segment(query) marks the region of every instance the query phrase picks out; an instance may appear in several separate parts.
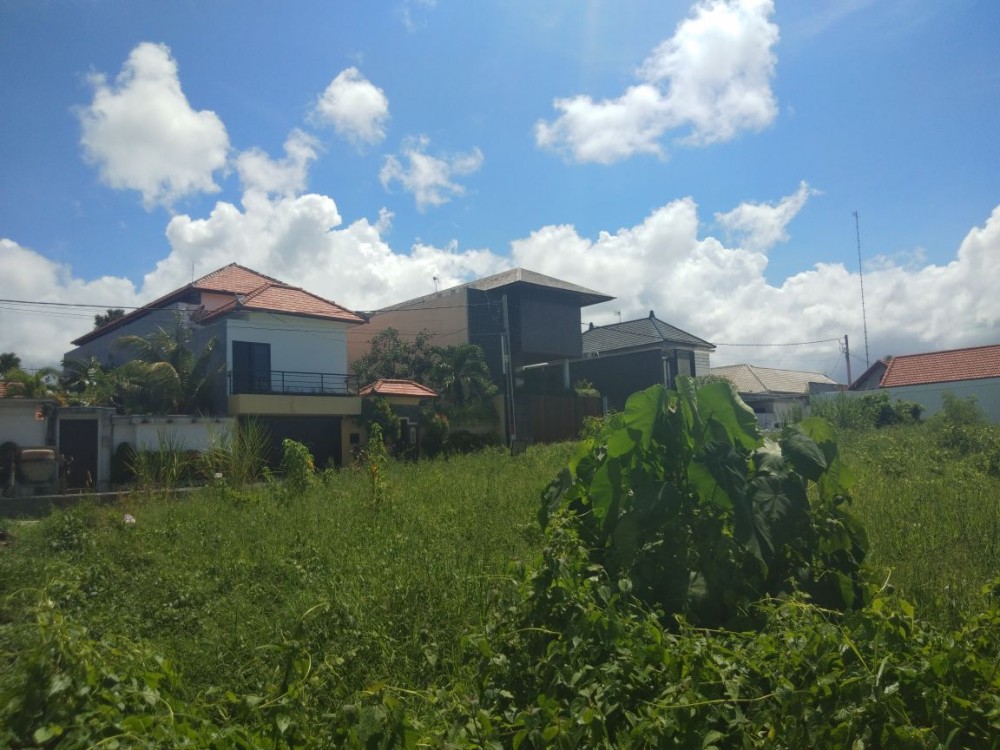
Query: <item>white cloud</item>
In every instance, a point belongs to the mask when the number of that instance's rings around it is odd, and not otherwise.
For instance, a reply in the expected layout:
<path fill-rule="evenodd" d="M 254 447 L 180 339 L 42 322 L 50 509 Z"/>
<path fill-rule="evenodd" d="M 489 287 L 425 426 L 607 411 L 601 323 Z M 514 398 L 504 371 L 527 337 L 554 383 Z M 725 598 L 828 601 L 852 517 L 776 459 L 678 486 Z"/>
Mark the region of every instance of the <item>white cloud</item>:
<path fill-rule="evenodd" d="M 773 49 L 779 38 L 779 28 L 769 20 L 774 9 L 772 0 L 701 0 L 693 6 L 691 14 L 678 24 L 673 36 L 654 49 L 636 73 L 641 80 L 619 97 L 597 101 L 587 95 L 556 99 L 553 106 L 561 113 L 554 122 L 539 121 L 536 125 L 536 144 L 562 152 L 579 162 L 611 163 L 641 153 L 664 155 L 661 139 L 669 131 L 678 131 L 682 144 L 703 145 L 731 139 L 743 130 L 759 130 L 769 125 L 777 115 L 777 105 L 770 84 L 777 61 Z"/>
<path fill-rule="evenodd" d="M 56 366 L 70 347 L 70 340 L 93 328 L 93 316 L 107 308 L 135 306 L 141 304 L 134 285 L 125 278 L 103 277 L 90 281 L 84 281 L 74 276 L 72 267 L 51 261 L 40 254 L 9 239 L 0 239 L 0 259 L 5 270 L 0 276 L 0 298 L 7 300 L 26 300 L 33 304 L 0 303 L 0 330 L 4 331 L 3 350 L 18 353 L 26 367 Z M 66 304 L 96 305 L 100 307 L 74 308 Z M 60 303 L 48 305 L 38 303 Z"/>
<path fill-rule="evenodd" d="M 340 72 L 333 80 L 319 98 L 313 111 L 313 119 L 333 126 L 338 134 L 357 145 L 377 143 L 385 137 L 385 125 L 389 115 L 389 103 L 384 91 L 367 80 L 354 66 Z"/>
<path fill-rule="evenodd" d="M 743 234 L 735 246 L 703 232 L 695 200 L 682 197 L 656 209 L 634 226 L 586 238 L 571 225 L 547 225 L 512 243 L 510 257 L 482 249 L 461 250 L 456 241 L 443 248 L 418 244 L 405 251 L 394 250 L 383 237 L 391 225 L 391 212 L 383 209 L 375 223 L 361 217 L 346 225 L 333 199 L 320 194 L 283 194 L 248 188 L 241 206 L 219 201 L 208 217 L 173 216 L 166 231 L 171 251 L 143 279 L 140 291 L 127 279 L 108 277 L 84 282 L 72 270 L 10 240 L 0 240 L 0 262 L 9 271 L 0 277 L 0 299 L 93 303 L 107 307 L 139 305 L 189 282 L 193 271 L 200 276 L 235 260 L 355 309 L 373 309 L 434 291 L 434 276 L 443 288 L 519 265 L 617 296 L 617 300 L 584 310 L 584 319 L 602 323 L 644 316 L 652 309 L 662 319 L 715 343 L 781 343 L 834 339 L 849 333 L 855 352 L 861 351 L 862 333 L 858 276 L 838 264 L 821 263 L 776 285 L 766 280 L 768 246 L 787 236 L 787 227 L 812 192 L 804 183 L 794 193 L 771 204 L 745 204 L 715 217 Z M 872 357 L 995 342 L 1000 334 L 1000 298 L 992 289 L 1000 275 L 1000 205 L 981 226 L 970 230 L 950 263 L 915 267 L 912 259 L 881 258 L 864 276 Z M 90 330 L 94 310 L 32 309 L 3 303 L 0 307 L 0 325 L 6 333 L 5 346 L 33 365 L 56 363 L 69 346 L 69 340 Z M 843 372 L 836 341 L 809 347 L 720 347 L 713 360 L 717 364 L 747 361 L 760 365 Z"/>
<path fill-rule="evenodd" d="M 168 206 L 190 194 L 215 192 L 219 190 L 213 179 L 214 172 L 225 166 L 229 144 L 225 126 L 214 112 L 192 108 L 180 86 L 177 65 L 166 45 L 143 43 L 134 48 L 113 85 L 100 73 L 90 77 L 95 92 L 91 105 L 77 109 L 82 128 L 81 142 L 85 159 L 98 168 L 101 181 L 112 188 L 139 190 L 148 209 L 157 204 Z"/>
<path fill-rule="evenodd" d="M 511 244 L 513 263 L 617 296 L 615 301 L 584 310 L 584 319 L 603 324 L 617 321 L 618 309 L 624 319 L 641 317 L 654 309 L 658 317 L 715 343 L 754 343 L 775 344 L 837 338 L 849 333 L 857 353 L 863 337 L 858 275 L 837 264 L 821 263 L 774 286 L 763 276 L 768 260 L 762 250 L 727 246 L 714 237 L 700 237 L 696 203 L 687 197 L 667 204 L 633 227 L 599 235 L 595 241 L 580 236 L 572 226 L 546 226 Z M 995 342 L 1000 334 L 1000 299 L 991 289 L 1000 274 L 1000 205 L 982 227 L 974 228 L 961 244 L 955 260 L 943 266 L 925 265 L 917 269 L 895 265 L 889 260 L 864 276 L 871 357 Z M 719 364 L 748 361 L 763 365 L 825 371 L 838 364 L 838 344 L 830 342 L 810 347 L 720 347 L 712 362 Z M 789 205 L 806 190 L 802 186 L 797 193 L 777 203 Z M 775 224 L 767 224 L 772 237 Z"/>
<path fill-rule="evenodd" d="M 471 174 L 479 170 L 484 160 L 482 152 L 476 147 L 469 153 L 446 155 L 436 157 L 425 153 L 430 141 L 426 136 L 406 140 L 401 154 L 407 163 L 406 167 L 393 155 L 387 156 L 380 172 L 380 180 L 387 190 L 393 182 L 399 182 L 405 190 L 414 194 L 418 210 L 425 211 L 428 206 L 440 206 L 465 193 L 465 187 L 453 181 L 453 177 Z"/>
<path fill-rule="evenodd" d="M 258 191 L 269 194 L 292 195 L 302 192 L 307 185 L 308 167 L 318 156 L 318 143 L 316 139 L 300 130 L 296 129 L 289 136 L 284 145 L 286 156 L 283 160 L 277 161 L 272 159 L 260 149 L 251 149 L 240 154 L 236 160 L 236 168 L 245 189 Z"/>
<path fill-rule="evenodd" d="M 803 180 L 795 193 L 785 197 L 775 204 L 745 202 L 729 212 L 715 214 L 715 219 L 726 231 L 730 239 L 735 238 L 741 242 L 741 246 L 752 251 L 766 251 L 778 243 L 787 241 L 789 237 L 786 230 L 788 223 L 795 217 L 805 204 L 809 196 L 819 193 L 812 189 Z"/>

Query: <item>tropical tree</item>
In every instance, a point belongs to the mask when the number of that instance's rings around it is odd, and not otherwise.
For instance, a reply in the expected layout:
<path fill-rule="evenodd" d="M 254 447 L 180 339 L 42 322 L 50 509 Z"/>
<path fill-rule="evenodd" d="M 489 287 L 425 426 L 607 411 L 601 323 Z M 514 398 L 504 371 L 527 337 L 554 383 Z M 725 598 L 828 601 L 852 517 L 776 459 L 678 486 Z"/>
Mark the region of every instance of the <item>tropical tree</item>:
<path fill-rule="evenodd" d="M 117 371 L 102 364 L 98 358 L 92 356 L 86 359 L 64 358 L 62 365 L 63 370 L 60 380 L 60 384 L 71 402 L 85 406 L 113 406 L 121 408 L 123 404 L 120 382 Z"/>
<path fill-rule="evenodd" d="M 12 352 L 0 353 L 0 377 L 11 370 L 18 369 L 21 367 L 21 360 L 19 356 Z"/>
<path fill-rule="evenodd" d="M 56 397 L 60 396 L 57 377 L 59 372 L 53 368 L 46 367 L 30 372 L 18 367 L 5 372 L 4 377 L 7 384 L 6 393 L 7 397 L 21 397 L 34 399 Z"/>
<path fill-rule="evenodd" d="M 430 374 L 430 385 L 436 388 L 451 404 L 460 405 L 482 402 L 496 393 L 497 388 L 492 380 L 482 347 L 467 343 L 445 347 L 435 347 L 434 352 L 434 364 Z"/>
<path fill-rule="evenodd" d="M 427 381 L 434 363 L 434 349 L 430 344 L 430 335 L 425 331 L 418 333 L 412 342 L 403 341 L 395 328 L 390 327 L 381 331 L 371 339 L 369 352 L 352 364 L 361 384 L 368 384 L 380 379 L 407 379 L 422 383 Z"/>
<path fill-rule="evenodd" d="M 127 350 L 133 359 L 115 370 L 126 411 L 149 411 L 153 413 L 198 413 L 210 410 L 214 379 L 222 365 L 213 368 L 212 360 L 218 339 L 211 339 L 196 356 L 193 350 L 191 330 L 182 316 L 178 315 L 170 329 L 161 328 L 146 336 L 133 335 L 120 337 L 116 342 L 116 347 Z"/>
<path fill-rule="evenodd" d="M 121 308 L 108 308 L 105 313 L 99 313 L 94 316 L 94 328 L 100 328 L 115 320 L 125 317 L 125 310 Z"/>

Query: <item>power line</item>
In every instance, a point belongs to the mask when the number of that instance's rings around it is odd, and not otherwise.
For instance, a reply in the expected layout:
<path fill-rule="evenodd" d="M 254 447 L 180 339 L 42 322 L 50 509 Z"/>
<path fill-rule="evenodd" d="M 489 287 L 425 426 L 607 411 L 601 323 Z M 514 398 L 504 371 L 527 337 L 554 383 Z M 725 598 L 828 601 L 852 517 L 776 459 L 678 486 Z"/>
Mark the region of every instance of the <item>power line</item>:
<path fill-rule="evenodd" d="M 779 347 L 802 346 L 841 341 L 841 338 L 832 338 L 817 340 L 801 342 L 767 343 L 716 343 L 715 346 L 742 347 Z"/>

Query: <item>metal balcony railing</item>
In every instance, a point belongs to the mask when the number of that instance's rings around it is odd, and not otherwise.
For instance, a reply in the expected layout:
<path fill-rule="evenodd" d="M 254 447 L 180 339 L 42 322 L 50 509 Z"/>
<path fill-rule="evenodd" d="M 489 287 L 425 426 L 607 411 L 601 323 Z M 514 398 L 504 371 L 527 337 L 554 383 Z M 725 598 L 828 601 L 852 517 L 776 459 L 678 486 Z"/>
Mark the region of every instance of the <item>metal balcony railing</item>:
<path fill-rule="evenodd" d="M 357 376 L 343 373 L 324 373 L 270 370 L 272 371 L 228 371 L 229 394 L 313 395 L 324 396 L 345 396 L 356 395 L 358 390 Z"/>

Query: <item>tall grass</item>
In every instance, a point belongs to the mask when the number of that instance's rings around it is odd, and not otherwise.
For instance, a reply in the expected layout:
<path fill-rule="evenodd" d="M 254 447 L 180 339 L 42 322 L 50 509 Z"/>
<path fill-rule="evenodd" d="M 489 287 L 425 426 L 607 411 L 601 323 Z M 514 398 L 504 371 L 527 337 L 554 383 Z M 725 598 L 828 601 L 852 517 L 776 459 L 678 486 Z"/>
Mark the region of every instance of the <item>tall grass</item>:
<path fill-rule="evenodd" d="M 454 675 L 467 668 L 461 649 L 461 636 L 480 626 L 487 612 L 505 606 L 507 566 L 514 560 L 526 562 L 536 556 L 540 541 L 536 515 L 539 492 L 567 457 L 566 446 L 539 448 L 514 458 L 496 450 L 422 463 L 389 462 L 384 477 L 392 489 L 392 502 L 371 504 L 365 474 L 360 468 L 326 473 L 302 495 L 277 494 L 267 485 L 242 491 L 239 503 L 209 489 L 181 501 L 137 494 L 116 509 L 87 506 L 54 515 L 34 526 L 18 526 L 16 554 L 0 554 L 0 600 L 13 594 L 20 608 L 43 596 L 96 632 L 112 632 L 147 643 L 174 663 L 193 692 L 225 688 L 244 694 L 261 690 L 279 666 L 280 646 L 294 640 L 327 684 L 331 704 L 376 682 L 408 691 L 428 684 L 428 677 Z M 135 518 L 135 524 L 123 522 L 125 512 Z"/>
<path fill-rule="evenodd" d="M 956 625 L 965 615 L 983 608 L 983 588 L 1000 574 L 1000 480 L 975 453 L 948 448 L 948 437 L 954 433 L 932 424 L 842 433 L 841 448 L 856 474 L 855 511 L 865 525 L 870 541 L 869 563 L 918 606 L 922 615 L 943 624 Z M 1000 447 L 1000 435 L 995 428 L 978 428 L 990 431 Z"/>

